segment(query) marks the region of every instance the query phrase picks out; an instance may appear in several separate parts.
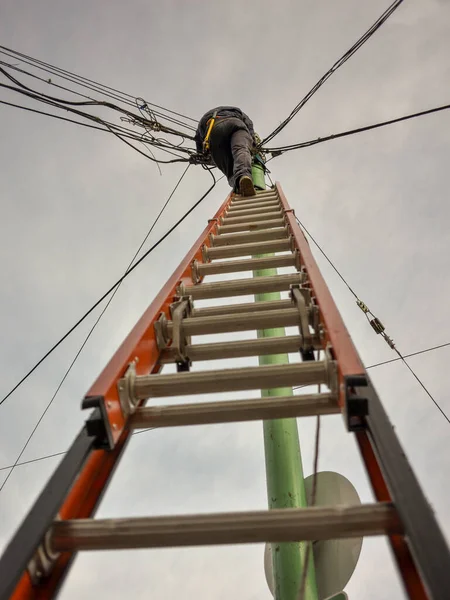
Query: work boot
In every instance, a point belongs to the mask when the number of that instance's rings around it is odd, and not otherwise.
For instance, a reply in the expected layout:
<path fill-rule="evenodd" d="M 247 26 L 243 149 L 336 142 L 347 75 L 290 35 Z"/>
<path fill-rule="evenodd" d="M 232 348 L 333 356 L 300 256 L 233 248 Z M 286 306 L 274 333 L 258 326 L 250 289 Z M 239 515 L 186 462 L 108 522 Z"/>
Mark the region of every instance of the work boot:
<path fill-rule="evenodd" d="M 248 176 L 243 176 L 240 178 L 239 185 L 239 190 L 241 195 L 244 196 L 254 196 L 255 194 L 255 189 L 253 183 L 252 178 Z"/>

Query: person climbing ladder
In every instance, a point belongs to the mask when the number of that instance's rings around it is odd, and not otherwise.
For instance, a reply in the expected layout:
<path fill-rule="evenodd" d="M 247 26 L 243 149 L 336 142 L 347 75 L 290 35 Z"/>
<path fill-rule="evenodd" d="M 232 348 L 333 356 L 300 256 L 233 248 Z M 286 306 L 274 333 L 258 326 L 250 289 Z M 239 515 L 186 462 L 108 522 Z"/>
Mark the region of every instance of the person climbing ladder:
<path fill-rule="evenodd" d="M 230 185 L 235 193 L 239 193 L 244 196 L 251 196 L 255 194 L 255 190 L 252 178 L 252 150 L 256 147 L 254 127 L 251 119 L 240 109 L 236 107 L 222 106 L 209 111 L 200 119 L 195 138 L 198 155 L 193 158 L 194 163 L 200 154 L 204 157 L 209 155 L 213 164 L 219 168 L 226 176 Z"/>

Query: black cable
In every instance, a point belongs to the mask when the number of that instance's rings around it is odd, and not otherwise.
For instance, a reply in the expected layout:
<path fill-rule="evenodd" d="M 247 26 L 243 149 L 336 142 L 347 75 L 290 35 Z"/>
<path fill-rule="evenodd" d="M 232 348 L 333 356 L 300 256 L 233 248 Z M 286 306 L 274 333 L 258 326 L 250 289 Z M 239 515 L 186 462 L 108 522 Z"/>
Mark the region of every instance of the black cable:
<path fill-rule="evenodd" d="M 306 228 L 296 215 L 294 215 L 296 220 L 299 225 L 307 234 L 334 270 L 356 299 L 358 299 L 357 294 L 353 290 L 345 279 L 318 243 Z"/>
<path fill-rule="evenodd" d="M 356 134 L 378 128 L 426 115 L 445 110 L 450 109 L 450 104 L 445 105 L 397 118 L 375 124 L 346 131 L 299 143 L 275 148 L 262 148 L 264 152 L 270 153 L 278 155 L 292 150 L 305 148 L 331 140 Z"/>
<path fill-rule="evenodd" d="M 69 451 L 65 451 L 59 452 L 32 459 L 4 467 L 0 467 L 0 472 L 8 469 L 12 469 L 16 467 L 25 465 L 52 458 L 55 457 L 65 455 Z M 150 431 L 155 429 L 155 427 L 151 427 L 141 430 L 135 431 L 130 435 L 136 435 Z"/>
<path fill-rule="evenodd" d="M 337 61 L 334 64 L 297 105 L 291 112 L 289 116 L 264 139 L 260 144 L 263 145 L 272 139 L 281 132 L 284 128 L 295 116 L 308 101 L 329 78 L 337 70 L 369 39 L 384 23 L 401 4 L 404 0 L 395 0 L 391 5 L 377 20 L 342 57 Z"/>
<path fill-rule="evenodd" d="M 1 492 L 13 471 L 43 419 L 52 404 L 78 358 L 91 336 L 96 327 L 108 308 L 123 283 L 123 278 L 115 288 L 111 296 L 95 322 L 91 328 L 61 380 L 45 409 L 41 415 L 23 447 L 9 473 L 0 487 Z M 181 183 L 188 170 L 191 165 L 188 164 L 165 203 L 151 226 L 144 239 L 138 248 L 125 271 L 126 274 L 129 271 L 142 248 L 156 225 L 159 219 Z"/>
<path fill-rule="evenodd" d="M 81 76 L 75 74 L 71 72 L 49 64 L 21 53 L 0 45 L 0 52 L 12 58 L 18 57 L 24 62 L 29 65 L 77 84 L 88 89 L 99 92 L 128 104 L 134 105 L 135 97 L 131 95 Z M 148 104 L 166 112 L 176 115 L 197 124 L 197 120 L 183 114 L 150 102 L 145 102 Z M 169 120 L 171 120 L 188 128 L 196 130 L 192 126 L 174 119 L 165 115 L 159 115 Z M 132 102 L 126 98 L 134 99 Z"/>
<path fill-rule="evenodd" d="M 125 141 L 116 131 L 116 129 L 128 131 L 124 128 L 110 123 L 100 118 L 68 106 L 62 106 L 53 100 L 48 98 L 42 97 L 31 92 L 4 84 L 0 84 L 0 87 L 8 89 L 50 105 L 73 113 L 105 126 L 109 132 L 117 136 L 121 141 Z M 128 142 L 124 142 L 126 143 L 135 150 L 140 153 L 148 159 L 154 162 L 158 162 L 164 164 L 169 164 L 177 162 L 187 162 L 188 158 L 180 157 L 176 159 L 165 161 L 151 157 L 144 153 Z M 148 141 L 145 142 L 161 149 L 165 148 L 161 144 Z M 175 149 L 182 150 L 189 153 L 192 151 L 175 146 Z M 138 141 L 142 141 L 139 137 Z"/>
<path fill-rule="evenodd" d="M 442 415 L 447 421 L 450 425 L 450 419 L 443 410 L 430 392 L 417 375 L 410 365 L 406 362 L 405 357 L 401 354 L 399 350 L 395 348 L 395 350 L 399 357 L 423 389 L 435 405 Z"/>
<path fill-rule="evenodd" d="M 442 344 L 422 350 L 404 355 L 403 354 L 403 359 L 413 357 L 425 353 L 446 347 L 450 346 L 450 342 Z M 364 368 L 369 369 L 381 366 L 402 360 L 402 358 L 401 357 L 383 361 Z"/>
<path fill-rule="evenodd" d="M 109 102 L 92 100 L 88 101 L 78 102 L 61 99 L 32 90 L 8 74 L 0 67 L 0 72 L 6 75 L 9 79 L 19 87 L 15 87 L 5 84 L 0 84 L 0 87 L 4 88 L 56 107 L 73 112 L 95 121 L 100 121 L 99 118 L 72 108 L 68 108 L 68 106 L 98 106 L 108 108 L 126 115 L 127 119 L 131 122 L 147 127 L 151 125 L 158 126 L 158 131 L 160 131 L 192 140 L 195 138 L 187 134 L 157 123 L 152 124 L 149 120 Z M 166 145 L 174 146 L 180 150 L 187 151 L 187 149 L 182 148 L 178 145 L 170 144 L 166 141 Z"/>
<path fill-rule="evenodd" d="M 132 267 L 103 294 L 101 298 L 94 303 L 94 304 L 51 348 L 27 373 L 0 401 L 0 405 L 8 399 L 11 395 L 39 366 L 93 311 L 115 288 L 118 285 L 145 260 L 145 258 L 165 240 L 195 209 L 209 194 L 213 189 L 217 182 L 212 171 L 208 170 L 213 179 L 213 184 L 189 210 L 141 257 Z"/>

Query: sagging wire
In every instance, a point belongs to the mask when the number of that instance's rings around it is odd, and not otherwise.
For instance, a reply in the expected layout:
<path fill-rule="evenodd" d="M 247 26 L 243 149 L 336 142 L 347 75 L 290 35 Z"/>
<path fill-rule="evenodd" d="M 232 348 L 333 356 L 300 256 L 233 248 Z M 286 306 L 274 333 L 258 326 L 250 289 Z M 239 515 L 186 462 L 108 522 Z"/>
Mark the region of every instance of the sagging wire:
<path fill-rule="evenodd" d="M 137 149 L 132 143 L 125 142 L 131 147 L 152 161 L 165 163 L 174 162 L 188 162 L 193 150 L 182 146 L 186 138 L 194 139 L 186 134 L 165 126 L 158 122 L 155 115 L 150 113 L 153 120 L 131 112 L 108 102 L 93 100 L 74 101 L 57 98 L 36 91 L 23 84 L 0 66 L 0 72 L 10 80 L 16 87 L 0 83 L 0 87 L 13 91 L 57 108 L 69 111 L 104 126 L 110 132 L 123 141 L 123 128 L 105 121 L 105 120 L 75 108 L 72 106 L 102 106 L 126 115 L 122 119 L 134 124 L 138 124 L 146 129 L 147 136 L 135 138 L 144 143 L 163 150 L 174 150 L 188 154 L 185 159 L 175 152 L 177 159 L 172 161 L 159 161 L 152 152 L 150 156 Z M 177 144 L 172 143 L 167 140 L 155 138 L 152 134 L 148 137 L 149 129 L 152 129 L 181 137 L 181 142 Z M 129 135 L 129 131 L 125 128 L 125 132 Z"/>
<path fill-rule="evenodd" d="M 313 87 L 291 112 L 287 118 L 283 121 L 263 140 L 262 144 L 265 144 L 279 134 L 296 115 L 325 82 L 348 60 L 352 57 L 363 44 L 370 39 L 372 35 L 376 32 L 401 4 L 404 0 L 395 0 L 375 22 L 340 59 L 337 60 L 333 65 Z"/>

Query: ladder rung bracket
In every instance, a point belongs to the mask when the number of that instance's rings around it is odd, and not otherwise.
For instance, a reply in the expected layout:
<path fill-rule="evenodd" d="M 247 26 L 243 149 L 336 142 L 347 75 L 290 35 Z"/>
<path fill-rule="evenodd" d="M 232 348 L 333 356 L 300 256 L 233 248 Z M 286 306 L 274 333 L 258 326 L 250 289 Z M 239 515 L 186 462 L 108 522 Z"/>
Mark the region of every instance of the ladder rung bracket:
<path fill-rule="evenodd" d="M 189 286 L 182 284 L 178 287 L 178 296 L 192 296 L 193 299 L 207 299 L 264 293 L 282 291 L 287 291 L 292 284 L 301 284 L 303 281 L 303 273 L 295 273 L 293 274 L 279 275 L 268 277 L 261 277 L 240 279 L 210 283 L 203 283 L 199 285 Z"/>
<path fill-rule="evenodd" d="M 231 207 L 225 213 L 227 217 L 234 217 L 248 215 L 254 215 L 259 214 L 263 212 L 269 212 L 277 210 L 281 210 L 281 206 L 278 200 L 274 202 L 270 202 L 260 203 L 256 206 L 247 208 L 245 207 L 239 207 L 235 208 Z"/>
<path fill-rule="evenodd" d="M 231 261 L 208 263 L 197 263 L 195 267 L 200 277 L 210 275 L 225 274 L 229 273 L 251 271 L 261 269 L 289 267 L 295 267 L 299 268 L 299 262 L 295 253 L 289 254 L 251 259 L 246 259 Z"/>
<path fill-rule="evenodd" d="M 217 247 L 229 245 L 242 244 L 272 240 L 289 239 L 289 229 L 284 225 L 283 227 L 279 227 L 257 231 L 233 233 L 223 233 L 220 235 L 210 234 L 210 238 L 211 246 Z"/>
<path fill-rule="evenodd" d="M 403 533 L 394 507 L 389 502 L 354 506 L 313 507 L 298 509 L 293 508 L 243 512 L 116 519 L 57 521 L 53 524 L 50 537 L 52 547 L 56 552 L 190 546 L 274 542 L 310 541 Z"/>
<path fill-rule="evenodd" d="M 249 340 L 242 340 L 227 342 L 219 342 L 203 344 L 188 344 L 185 348 L 185 353 L 191 361 L 204 361 L 276 354 L 297 353 L 302 346 L 303 340 L 302 336 L 298 335 L 292 335 L 290 336 L 264 338 L 260 338 Z M 166 364 L 175 362 L 176 358 L 176 353 L 169 347 L 161 354 L 161 363 Z M 318 350 L 322 348 L 322 344 L 316 343 L 313 349 Z"/>
<path fill-rule="evenodd" d="M 257 302 L 250 302 L 215 306 L 200 308 L 194 308 L 191 315 L 193 317 L 198 317 L 234 314 L 245 312 L 255 312 L 269 310 L 275 310 L 288 309 L 294 307 L 293 301 L 289 298 L 284 300 L 280 300 Z"/>
<path fill-rule="evenodd" d="M 299 326 L 299 313 L 296 307 L 287 309 L 233 314 L 216 316 L 196 317 L 193 318 L 189 317 L 182 319 L 183 334 L 187 336 L 204 335 L 245 331 L 257 329 L 269 329 L 278 327 Z M 172 338 L 173 332 L 172 321 L 167 321 L 167 329 L 169 337 Z"/>
<path fill-rule="evenodd" d="M 261 212 L 257 214 L 234 216 L 226 216 L 221 219 L 222 225 L 231 225 L 252 222 L 252 223 L 262 221 L 278 219 L 283 217 L 283 213 L 280 207 L 280 210 L 273 210 Z"/>
<path fill-rule="evenodd" d="M 223 233 L 232 233 L 250 230 L 251 231 L 281 227 L 285 224 L 284 216 L 280 218 L 272 219 L 261 221 L 248 221 L 243 223 L 239 223 L 230 225 L 217 225 L 217 231 L 219 235 Z"/>
<path fill-rule="evenodd" d="M 341 412 L 335 398 L 331 393 L 323 393 L 281 397 L 258 398 L 232 401 L 222 401 L 139 408 L 132 416 L 129 423 L 131 429 L 141 429 L 149 427 L 173 427 L 225 423 L 287 418 L 307 417 L 311 416 L 335 414 Z"/>
<path fill-rule="evenodd" d="M 228 258 L 232 258 L 244 256 L 252 256 L 261 254 L 292 251 L 292 241 L 289 239 L 279 239 L 277 240 L 269 240 L 257 243 L 243 244 L 237 244 L 228 246 L 208 247 L 204 246 L 203 251 L 203 257 L 204 261 Z"/>
<path fill-rule="evenodd" d="M 147 399 L 151 397 L 161 397 L 252 390 L 270 389 L 280 387 L 289 387 L 299 385 L 311 385 L 326 384 L 330 389 L 334 389 L 335 365 L 333 361 L 309 361 L 300 363 L 214 370 L 194 372 L 182 372 L 174 374 L 155 374 L 136 377 L 133 383 L 132 393 L 135 398 L 142 399 Z"/>

